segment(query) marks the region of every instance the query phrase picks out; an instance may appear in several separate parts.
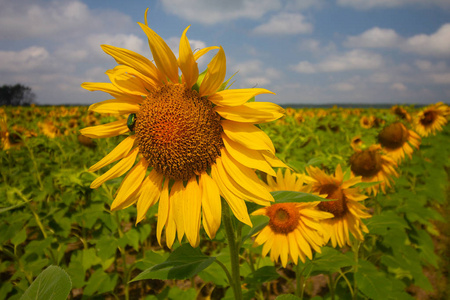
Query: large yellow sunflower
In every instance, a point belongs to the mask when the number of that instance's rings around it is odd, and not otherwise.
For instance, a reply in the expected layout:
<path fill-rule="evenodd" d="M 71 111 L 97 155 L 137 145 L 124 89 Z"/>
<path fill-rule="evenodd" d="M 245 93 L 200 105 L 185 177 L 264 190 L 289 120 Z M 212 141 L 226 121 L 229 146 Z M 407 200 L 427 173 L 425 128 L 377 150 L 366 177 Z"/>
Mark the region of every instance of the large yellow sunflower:
<path fill-rule="evenodd" d="M 284 110 L 276 104 L 261 102 L 246 102 L 256 95 L 271 92 L 263 88 L 240 89 L 223 89 L 226 70 L 226 57 L 222 47 L 208 47 L 193 53 L 186 35 L 187 27 L 181 35 L 178 60 L 163 39 L 149 28 L 146 17 L 145 25 L 138 23 L 146 34 L 156 66 L 147 58 L 126 49 L 102 45 L 102 49 L 113 57 L 119 65 L 106 72 L 112 83 L 83 83 L 82 87 L 91 91 L 105 91 L 115 98 L 89 106 L 90 110 L 99 113 L 114 113 L 129 116 L 122 120 L 82 129 L 80 133 L 92 138 L 102 138 L 123 135 L 127 136 L 116 148 L 88 170 L 95 171 L 115 161 L 120 161 L 105 173 L 92 182 L 91 187 L 96 188 L 106 181 L 127 173 L 118 190 L 111 206 L 112 210 L 122 209 L 137 203 L 137 223 L 143 220 L 149 207 L 159 202 L 157 226 L 157 237 L 160 244 L 163 227 L 165 227 L 166 243 L 171 248 L 176 235 L 180 242 L 185 234 L 192 247 L 199 245 L 199 230 L 202 218 L 205 230 L 209 237 L 213 238 L 221 223 L 221 197 L 222 195 L 239 221 L 252 226 L 244 200 L 248 200 L 266 206 L 274 199 L 256 176 L 255 169 L 274 175 L 273 166 L 285 166 L 276 157 L 274 147 L 269 137 L 254 124 L 276 120 L 283 116 Z M 211 49 L 219 49 L 208 65 L 206 73 L 200 75 L 196 60 Z M 181 79 L 177 70 L 181 69 Z"/>
<path fill-rule="evenodd" d="M 358 188 L 352 188 L 350 187 L 362 181 L 360 177 L 354 177 L 348 180 L 344 181 L 343 173 L 340 164 L 336 168 L 334 176 L 327 174 L 318 168 L 309 165 L 306 170 L 311 177 L 316 180 L 312 187 L 312 192 L 327 195 L 326 199 L 338 199 L 335 201 L 323 201 L 318 205 L 318 209 L 333 214 L 333 218 L 324 220 L 321 222 L 324 228 L 325 236 L 324 234 L 325 243 L 331 240 L 332 247 L 350 245 L 350 238 L 349 231 L 357 240 L 363 240 L 363 232 L 368 232 L 367 226 L 360 220 L 372 216 L 365 212 L 366 208 L 361 202 L 368 197 L 360 193 Z"/>
<path fill-rule="evenodd" d="M 447 123 L 447 116 L 449 112 L 449 107 L 441 102 L 439 102 L 425 108 L 415 116 L 414 123 L 415 127 L 415 131 L 421 136 L 425 137 L 429 135 L 434 135 L 436 131 L 441 131 L 443 126 Z"/>
<path fill-rule="evenodd" d="M 421 142 L 421 137 L 411 130 L 408 130 L 403 124 L 399 122 L 395 122 L 386 127 L 380 132 L 378 136 L 378 140 L 381 146 L 386 153 L 386 155 L 392 158 L 397 163 L 404 159 L 406 153 L 410 159 L 414 150 L 412 147 L 418 149 Z"/>
<path fill-rule="evenodd" d="M 373 145 L 368 148 L 363 150 L 357 151 L 351 156 L 349 160 L 351 171 L 353 176 L 361 176 L 362 182 L 379 182 L 378 184 L 368 187 L 367 191 L 376 195 L 379 189 L 384 193 L 386 192 L 386 186 L 391 187 L 391 181 L 393 181 L 393 176 L 399 177 L 395 168 L 398 164 L 392 158 L 382 154 L 381 147 L 380 145 Z"/>
<path fill-rule="evenodd" d="M 324 229 L 321 224 L 325 219 L 333 217 L 330 213 L 324 212 L 317 209 L 319 202 L 309 202 L 307 203 L 275 203 L 270 206 L 259 209 L 252 213 L 254 215 L 264 215 L 269 217 L 269 223 L 257 235 L 254 242 L 254 246 L 258 246 L 264 244 L 262 252 L 263 257 L 267 255 L 270 250 L 270 259 L 275 262 L 280 259 L 283 266 L 286 267 L 288 260 L 292 260 L 297 265 L 299 256 L 304 263 L 306 257 L 312 260 L 312 250 L 321 252 L 320 247 L 324 245 Z M 275 182 L 270 176 L 268 179 L 269 190 L 274 191 L 280 190 L 295 191 L 300 191 L 304 192 L 310 190 L 310 183 L 314 180 L 303 174 L 299 174 L 291 173 L 287 168 L 284 176 L 279 168 Z"/>

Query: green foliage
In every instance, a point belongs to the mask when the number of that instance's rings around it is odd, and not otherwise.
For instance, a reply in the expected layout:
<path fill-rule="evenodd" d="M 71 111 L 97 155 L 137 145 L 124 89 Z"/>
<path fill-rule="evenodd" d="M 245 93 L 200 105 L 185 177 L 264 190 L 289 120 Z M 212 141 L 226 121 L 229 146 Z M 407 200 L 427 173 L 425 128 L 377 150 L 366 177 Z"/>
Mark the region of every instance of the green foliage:
<path fill-rule="evenodd" d="M 72 287 L 70 277 L 64 270 L 59 267 L 55 266 L 50 266 L 41 272 L 21 297 L 20 300 L 36 299 L 59 300 L 63 300 L 67 298 Z"/>

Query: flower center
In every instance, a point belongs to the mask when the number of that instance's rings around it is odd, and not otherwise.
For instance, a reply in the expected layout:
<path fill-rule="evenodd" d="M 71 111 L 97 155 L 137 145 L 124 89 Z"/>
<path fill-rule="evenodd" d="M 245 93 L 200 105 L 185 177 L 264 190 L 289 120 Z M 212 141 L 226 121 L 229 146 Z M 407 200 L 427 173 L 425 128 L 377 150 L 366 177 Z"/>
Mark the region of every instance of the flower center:
<path fill-rule="evenodd" d="M 377 151 L 367 149 L 362 151 L 354 153 L 350 158 L 351 169 L 356 176 L 371 177 L 375 175 L 380 171 L 382 167 L 381 156 Z"/>
<path fill-rule="evenodd" d="M 200 97 L 196 91 L 188 89 L 182 84 L 169 84 L 149 93 L 136 116 L 135 127 L 139 149 L 142 155 L 156 171 L 174 180 L 187 180 L 207 170 L 216 160 L 220 153 L 220 149 L 224 146 L 221 136 L 223 130 L 220 123 L 220 117 L 213 109 L 212 103 L 205 98 Z"/>
<path fill-rule="evenodd" d="M 340 187 L 333 184 L 326 184 L 321 187 L 319 193 L 322 194 L 327 194 L 327 199 L 338 199 L 334 201 L 325 201 L 319 203 L 318 208 L 323 211 L 332 213 L 336 219 L 337 218 L 342 217 L 348 211 L 345 196 Z"/>
<path fill-rule="evenodd" d="M 379 141 L 382 146 L 389 149 L 397 149 L 403 146 L 409 137 L 409 133 L 405 126 L 401 123 L 397 122 L 386 127 L 379 133 L 378 138 Z"/>
<path fill-rule="evenodd" d="M 437 113 L 435 111 L 429 110 L 431 111 L 427 111 L 422 115 L 424 116 L 420 119 L 420 123 L 424 126 L 427 126 L 431 124 L 435 121 L 437 117 Z"/>
<path fill-rule="evenodd" d="M 270 218 L 269 223 L 270 228 L 276 233 L 286 234 L 293 231 L 297 227 L 299 223 L 300 215 L 299 211 L 295 204 L 291 203 L 277 203 L 279 204 L 274 204 L 266 208 L 266 215 Z"/>

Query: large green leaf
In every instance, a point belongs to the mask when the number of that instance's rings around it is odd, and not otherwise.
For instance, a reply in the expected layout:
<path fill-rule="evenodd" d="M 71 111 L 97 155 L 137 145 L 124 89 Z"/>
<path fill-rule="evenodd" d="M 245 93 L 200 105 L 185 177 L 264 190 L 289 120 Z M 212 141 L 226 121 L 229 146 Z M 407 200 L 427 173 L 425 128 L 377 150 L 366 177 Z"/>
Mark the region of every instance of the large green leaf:
<path fill-rule="evenodd" d="M 327 199 L 308 193 L 292 191 L 273 191 L 271 193 L 274 198 L 276 203 L 295 202 L 305 202 L 326 201 L 334 201 L 337 199 Z"/>
<path fill-rule="evenodd" d="M 322 253 L 317 253 L 314 258 L 310 262 L 309 260 L 305 263 L 305 267 L 304 274 L 310 274 L 331 273 L 338 272 L 342 268 L 352 266 L 354 263 L 353 259 L 352 259 L 341 252 L 333 248 L 329 247 L 322 247 Z"/>
<path fill-rule="evenodd" d="M 67 298 L 72 287 L 71 281 L 69 276 L 64 270 L 57 266 L 50 266 L 43 271 L 42 271 L 25 292 L 19 300 L 33 300 L 37 299 L 54 300 L 63 300 Z"/>
<path fill-rule="evenodd" d="M 163 280 L 170 279 L 185 279 L 190 278 L 206 268 L 215 261 L 216 257 L 209 257 L 201 253 L 201 251 L 197 248 L 193 248 L 188 244 L 184 244 L 175 250 L 168 258 L 165 262 L 156 265 L 144 271 L 134 278 L 131 282 L 146 279 L 159 279 Z"/>
<path fill-rule="evenodd" d="M 265 266 L 263 267 L 258 269 L 252 273 L 247 276 L 246 275 L 245 281 L 246 283 L 253 284 L 261 284 L 265 282 L 269 282 L 276 279 L 280 277 L 280 276 L 281 275 L 276 272 L 276 268 L 273 266 Z"/>

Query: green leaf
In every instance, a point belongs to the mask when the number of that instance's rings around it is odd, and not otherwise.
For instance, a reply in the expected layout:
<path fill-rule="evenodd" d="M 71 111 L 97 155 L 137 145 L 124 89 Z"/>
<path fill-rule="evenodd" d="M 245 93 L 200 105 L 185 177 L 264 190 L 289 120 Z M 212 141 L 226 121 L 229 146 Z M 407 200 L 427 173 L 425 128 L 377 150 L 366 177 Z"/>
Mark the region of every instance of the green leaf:
<path fill-rule="evenodd" d="M 329 247 L 322 247 L 321 249 L 322 253 L 317 253 L 312 261 L 308 261 L 305 263 L 305 267 L 304 274 L 328 273 L 332 273 L 337 272 L 342 268 L 351 266 L 355 263 L 352 259 L 345 255 L 341 252 L 333 248 Z"/>
<path fill-rule="evenodd" d="M 365 222 L 368 228 L 370 233 L 382 235 L 386 235 L 389 230 L 395 229 L 399 229 L 403 230 L 408 227 L 406 221 L 401 217 L 400 217 L 395 213 L 391 211 L 384 211 L 379 215 L 373 216 Z"/>
<path fill-rule="evenodd" d="M 274 299 L 277 300 L 298 300 L 302 299 L 294 295 L 290 294 L 284 294 L 286 295 L 281 295 Z"/>
<path fill-rule="evenodd" d="M 351 187 L 363 189 L 378 185 L 379 184 L 383 181 L 377 181 L 375 182 L 360 182 L 353 185 Z"/>
<path fill-rule="evenodd" d="M 39 274 L 39 275 L 25 292 L 20 299 L 23 300 L 43 299 L 50 300 L 63 300 L 67 298 L 72 287 L 71 281 L 69 276 L 64 270 L 57 266 L 49 266 L 49 267 Z"/>
<path fill-rule="evenodd" d="M 163 280 L 172 279 L 187 279 L 197 274 L 213 263 L 216 258 L 214 257 L 209 257 L 205 255 L 197 248 L 193 248 L 188 244 L 184 244 L 172 252 L 172 253 L 165 262 L 156 265 L 144 271 L 134 278 L 131 282 L 146 279 L 159 279 Z"/>
<path fill-rule="evenodd" d="M 392 289 L 392 281 L 385 276 L 385 273 L 378 271 L 374 265 L 367 261 L 360 261 L 359 267 L 355 275 L 356 280 L 358 289 L 364 294 L 371 299 L 376 300 L 378 299 L 383 300 L 388 299 Z"/>
<path fill-rule="evenodd" d="M 252 273 L 247 276 L 244 281 L 249 284 L 261 284 L 265 282 L 269 282 L 276 279 L 280 277 L 280 276 L 281 275 L 276 272 L 276 268 L 273 266 L 265 266 L 263 267 L 258 269 Z"/>
<path fill-rule="evenodd" d="M 305 202 L 326 201 L 334 201 L 337 199 L 327 199 L 308 193 L 293 191 L 273 191 L 271 193 L 275 200 L 275 203 L 297 202 Z"/>
<path fill-rule="evenodd" d="M 86 286 L 83 290 L 83 294 L 89 296 L 97 293 L 98 294 L 107 293 L 105 292 L 113 291 L 116 285 L 118 278 L 118 274 L 109 274 L 105 273 L 102 269 L 98 269 L 91 275 Z"/>
<path fill-rule="evenodd" d="M 11 242 L 14 246 L 18 247 L 17 246 L 25 241 L 27 237 L 26 230 L 24 227 L 18 234 L 16 234 L 12 239 L 11 237 Z"/>

